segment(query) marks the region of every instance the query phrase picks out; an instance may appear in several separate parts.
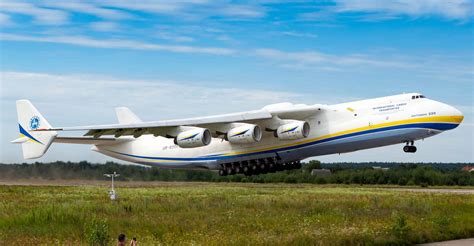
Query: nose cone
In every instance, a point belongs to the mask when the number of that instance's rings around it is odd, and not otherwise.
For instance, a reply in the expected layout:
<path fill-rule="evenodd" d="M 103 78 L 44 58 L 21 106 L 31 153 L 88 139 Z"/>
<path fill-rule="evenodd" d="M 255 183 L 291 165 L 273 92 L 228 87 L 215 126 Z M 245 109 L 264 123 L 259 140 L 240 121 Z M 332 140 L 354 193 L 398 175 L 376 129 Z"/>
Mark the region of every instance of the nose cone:
<path fill-rule="evenodd" d="M 443 131 L 453 129 L 459 126 L 459 124 L 463 121 L 464 117 L 463 113 L 459 110 L 452 106 L 447 104 L 435 101 L 429 101 L 427 102 L 431 105 L 430 109 L 435 113 L 436 117 L 436 121 L 439 121 L 439 123 L 443 124 L 442 129 L 438 129 Z"/>
<path fill-rule="evenodd" d="M 447 117 L 446 121 L 450 123 L 450 127 L 448 127 L 444 130 L 448 130 L 452 129 L 457 128 L 462 121 L 463 121 L 464 117 L 463 113 L 459 110 L 452 106 L 445 104 L 446 106 L 443 113 Z"/>
<path fill-rule="evenodd" d="M 454 107 L 450 106 L 449 105 L 450 109 L 450 115 L 453 116 L 453 117 L 458 124 L 459 124 L 463 121 L 464 117 L 463 113 L 459 110 Z"/>

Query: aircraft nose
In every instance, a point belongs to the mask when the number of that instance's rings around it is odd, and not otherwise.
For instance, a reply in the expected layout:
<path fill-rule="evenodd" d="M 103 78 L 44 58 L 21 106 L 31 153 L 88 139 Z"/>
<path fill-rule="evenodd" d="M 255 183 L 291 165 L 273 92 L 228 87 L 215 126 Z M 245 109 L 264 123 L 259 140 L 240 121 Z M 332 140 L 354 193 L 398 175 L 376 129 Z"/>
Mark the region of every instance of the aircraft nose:
<path fill-rule="evenodd" d="M 451 115 L 455 117 L 456 117 L 456 118 L 458 122 L 458 124 L 462 122 L 464 118 L 464 116 L 462 112 L 456 108 L 452 106 L 448 106 L 450 107 L 450 111 L 449 109 Z"/>
<path fill-rule="evenodd" d="M 456 108 L 448 104 L 439 102 L 435 102 L 436 107 L 435 108 L 437 116 L 441 116 L 444 122 L 447 123 L 446 127 L 447 128 L 443 130 L 449 130 L 458 127 L 463 120 L 464 116 L 462 112 Z"/>
<path fill-rule="evenodd" d="M 457 126 L 453 127 L 456 128 L 463 121 L 464 117 L 463 113 L 458 109 L 454 107 L 449 105 L 447 109 L 446 113 L 448 113 L 450 118 L 451 118 L 451 122 L 455 124 Z"/>

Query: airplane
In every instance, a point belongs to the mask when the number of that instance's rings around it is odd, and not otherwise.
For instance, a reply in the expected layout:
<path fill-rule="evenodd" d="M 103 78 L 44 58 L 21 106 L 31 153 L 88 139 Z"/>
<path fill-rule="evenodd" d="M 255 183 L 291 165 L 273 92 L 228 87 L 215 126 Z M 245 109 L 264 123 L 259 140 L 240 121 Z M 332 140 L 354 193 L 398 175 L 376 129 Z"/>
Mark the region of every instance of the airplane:
<path fill-rule="evenodd" d="M 318 104 L 312 105 L 285 103 L 271 104 L 260 109 L 251 111 L 185 119 L 154 121 L 143 121 L 129 109 L 125 107 L 116 108 L 118 123 L 113 124 L 71 127 L 52 127 L 29 100 L 16 100 L 20 137 L 12 142 L 22 144 L 23 158 L 28 159 L 38 158 L 44 155 L 52 143 L 81 144 L 92 144 L 92 150 L 114 158 L 143 165 L 179 169 L 203 169 L 217 171 L 222 176 L 238 174 L 253 175 L 301 168 L 301 160 L 316 156 L 343 153 L 397 144 L 404 144 L 403 151 L 409 153 L 416 153 L 415 141 L 434 136 L 444 131 L 456 128 L 462 121 L 464 117 L 460 111 L 449 105 L 430 99 L 419 93 L 410 93 L 331 105 Z M 85 135 L 74 137 L 60 137 L 57 133 L 66 131 L 83 131 Z"/>

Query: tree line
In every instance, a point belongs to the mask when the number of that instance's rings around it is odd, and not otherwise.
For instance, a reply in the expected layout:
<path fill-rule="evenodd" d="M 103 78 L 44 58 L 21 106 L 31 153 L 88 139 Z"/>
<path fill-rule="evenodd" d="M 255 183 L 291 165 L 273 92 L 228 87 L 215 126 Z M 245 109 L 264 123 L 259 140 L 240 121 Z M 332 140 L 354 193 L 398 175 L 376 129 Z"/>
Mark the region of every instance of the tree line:
<path fill-rule="evenodd" d="M 464 163 L 379 163 L 374 162 L 360 163 L 321 163 L 317 161 L 311 161 L 304 163 L 302 169 L 250 176 L 237 175 L 222 177 L 215 172 L 192 170 L 175 170 L 120 164 L 113 162 L 107 162 L 103 164 L 91 163 L 86 161 L 76 162 L 66 162 L 58 161 L 49 163 L 17 164 L 0 164 L 0 180 L 27 179 L 44 179 L 48 180 L 71 179 L 98 180 L 107 180 L 102 174 L 116 172 L 122 174 L 117 180 L 130 181 L 194 181 L 217 182 L 243 182 L 266 183 L 306 183 L 329 184 L 380 184 L 430 186 L 448 185 L 469 186 L 474 186 L 474 172 L 461 171 L 464 166 L 474 164 Z M 321 168 L 330 169 L 330 175 L 312 175 L 311 170 Z M 389 169 L 374 169 L 375 166 Z"/>

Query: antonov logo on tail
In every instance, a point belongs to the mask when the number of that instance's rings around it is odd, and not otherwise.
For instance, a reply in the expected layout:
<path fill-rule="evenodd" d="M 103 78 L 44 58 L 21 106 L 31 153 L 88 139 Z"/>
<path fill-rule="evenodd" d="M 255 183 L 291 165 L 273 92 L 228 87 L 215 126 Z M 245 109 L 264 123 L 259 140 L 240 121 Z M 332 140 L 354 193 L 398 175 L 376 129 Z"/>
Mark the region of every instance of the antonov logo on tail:
<path fill-rule="evenodd" d="M 284 103 L 269 105 L 261 109 L 252 111 L 176 120 L 143 122 L 127 108 L 116 108 L 119 124 L 70 127 L 52 127 L 28 100 L 17 100 L 20 129 L 24 135 L 41 140 L 45 145 L 32 145 L 20 138 L 12 142 L 25 144 L 23 151 L 24 158 L 38 158 L 44 154 L 51 143 L 90 144 L 95 151 L 125 161 L 168 168 L 180 168 L 216 170 L 222 175 L 232 175 L 238 173 L 249 175 L 287 170 L 301 167 L 300 160 L 315 156 L 344 153 L 397 144 L 404 144 L 403 151 L 409 153 L 417 152 L 414 142 L 455 128 L 461 123 L 464 117 L 460 111 L 449 105 L 429 99 L 418 93 L 411 93 L 331 105 L 316 104 L 311 105 Z M 60 131 L 86 131 L 85 135 L 76 137 L 56 137 Z M 31 130 L 25 131 L 20 125 L 29 125 Z M 396 110 L 384 110 L 403 106 Z M 186 141 L 194 137 L 197 141 Z"/>
<path fill-rule="evenodd" d="M 29 125 L 31 130 L 35 130 L 39 128 L 40 124 L 40 118 L 36 116 L 33 116 L 30 120 L 30 121 Z"/>

